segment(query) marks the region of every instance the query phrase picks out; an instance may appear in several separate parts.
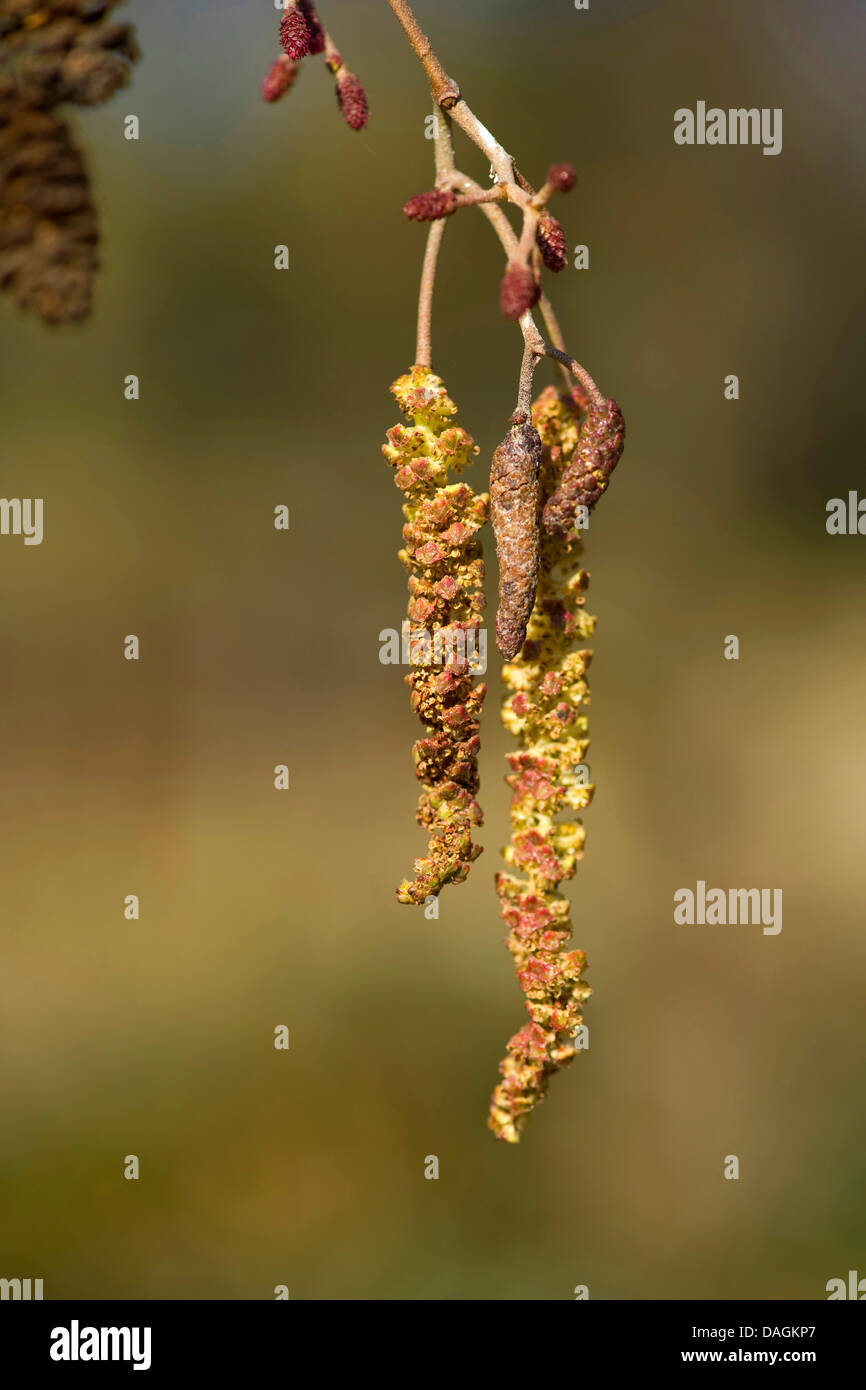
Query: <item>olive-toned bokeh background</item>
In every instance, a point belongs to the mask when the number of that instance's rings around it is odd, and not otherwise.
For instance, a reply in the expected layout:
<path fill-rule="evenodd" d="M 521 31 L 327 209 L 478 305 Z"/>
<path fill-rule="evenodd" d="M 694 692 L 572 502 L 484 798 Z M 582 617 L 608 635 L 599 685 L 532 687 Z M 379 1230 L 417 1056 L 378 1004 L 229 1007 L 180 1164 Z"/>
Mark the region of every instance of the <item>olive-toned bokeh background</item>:
<path fill-rule="evenodd" d="M 483 1121 L 505 1041 L 524 1017 L 491 884 L 508 819 L 495 663 L 483 741 L 484 854 L 465 886 L 444 891 L 438 923 L 395 903 L 393 889 L 425 842 L 413 821 L 412 720 L 400 669 L 378 663 L 378 633 L 404 616 L 400 498 L 378 449 L 396 415 L 387 387 L 411 363 L 422 230 L 400 217 L 403 199 L 432 183 L 424 79 L 383 0 L 321 0 L 324 17 L 371 97 L 371 125 L 358 136 L 341 125 L 321 63 L 275 108 L 262 104 L 257 86 L 276 49 L 272 0 L 132 0 L 144 55 L 129 92 L 79 120 L 99 189 L 105 237 L 97 310 L 87 326 L 52 332 L 1 304 L 2 495 L 45 497 L 44 545 L 0 538 L 2 677 L 2 1196 L 0 1275 L 43 1277 L 46 1297 L 267 1298 L 284 1282 L 294 1298 L 567 1298 L 584 1282 L 593 1298 L 824 1297 L 827 1279 L 866 1266 L 863 983 L 864 538 L 826 536 L 825 501 L 861 486 L 863 146 L 856 101 L 863 22 L 854 3 L 595 0 L 585 15 L 567 0 L 418 3 L 418 11 L 472 105 L 538 180 L 552 158 L 576 162 L 581 186 L 561 208 L 570 242 L 590 245 L 591 267 L 552 284 L 570 345 L 627 414 L 627 453 L 590 529 L 593 777 L 586 856 L 573 887 L 577 942 L 591 958 L 590 1050 L 555 1084 L 518 1149 L 496 1144 Z M 520 337 L 496 310 L 501 253 L 480 214 L 462 214 L 448 227 L 436 317 L 436 364 L 482 448 L 476 487 L 513 407 Z M 674 927 L 672 893 L 700 878 L 717 885 L 784 889 L 784 929 Z M 784 149 L 675 147 L 673 111 L 697 103 L 784 108 Z M 125 894 L 141 894 L 141 922 L 123 920 Z M 291 506 L 291 532 L 273 531 L 273 506 Z M 140 143 L 121 138 L 127 112 L 141 116 Z M 123 401 L 125 374 L 141 375 L 141 401 Z M 289 794 L 271 786 L 277 762 L 291 766 Z M 122 660 L 122 638 L 136 632 L 140 663 Z M 292 1029 L 288 1055 L 271 1045 L 277 1023 Z M 739 663 L 722 659 L 727 633 L 741 637 Z M 141 1181 L 122 1178 L 128 1153 L 141 1157 Z M 729 372 L 740 375 L 740 402 L 722 399 Z M 279 242 L 291 247 L 291 271 L 272 268 Z M 441 1180 L 424 1181 L 426 1154 L 439 1155 Z M 721 1176 L 729 1153 L 740 1156 L 739 1182 Z M 488 173 L 460 139 L 467 169 Z"/>

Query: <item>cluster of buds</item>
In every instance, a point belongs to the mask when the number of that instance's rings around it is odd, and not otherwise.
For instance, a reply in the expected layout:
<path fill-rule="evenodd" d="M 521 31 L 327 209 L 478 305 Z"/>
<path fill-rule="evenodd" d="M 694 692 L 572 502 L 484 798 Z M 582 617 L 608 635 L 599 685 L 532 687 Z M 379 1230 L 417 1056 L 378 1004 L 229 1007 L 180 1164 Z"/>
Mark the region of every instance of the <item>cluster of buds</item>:
<path fill-rule="evenodd" d="M 284 52 L 271 66 L 262 84 L 262 92 L 266 101 L 275 102 L 293 87 L 305 58 L 324 54 L 328 69 L 334 76 L 337 102 L 344 119 L 350 128 L 357 131 L 365 127 L 368 120 L 368 105 L 364 88 L 356 76 L 347 69 L 340 54 L 320 21 L 313 0 L 292 0 L 285 10 L 280 22 L 279 38 Z"/>
<path fill-rule="evenodd" d="M 530 201 L 524 212 L 524 232 L 514 257 L 509 261 L 501 284 L 500 307 L 506 318 L 514 322 L 537 303 L 541 294 L 541 263 L 555 274 L 565 270 L 567 263 L 566 239 L 560 223 L 547 209 L 548 199 L 555 193 L 569 192 L 577 183 L 577 174 L 570 164 L 556 164 L 549 167 L 544 185 Z"/>
<path fill-rule="evenodd" d="M 105 101 L 129 81 L 132 63 L 139 57 L 132 26 L 109 18 L 118 0 L 95 4 L 90 0 L 3 0 L 0 22 L 0 287 L 11 294 L 20 307 L 34 311 L 50 324 L 84 319 L 90 311 L 97 264 L 98 224 L 84 159 L 66 122 L 56 109 L 64 102 L 89 107 Z"/>
<path fill-rule="evenodd" d="M 551 1075 L 574 1059 L 583 1006 L 591 991 L 581 980 L 587 961 L 582 951 L 567 949 L 571 933 L 568 901 L 557 889 L 574 874 L 583 849 L 584 831 L 578 821 L 559 822 L 558 814 L 586 808 L 594 790 L 583 774 L 589 744 L 584 706 L 589 702 L 586 675 L 592 653 L 573 648 L 592 634 L 594 620 L 584 612 L 588 575 L 580 566 L 580 539 L 542 532 L 536 599 L 520 657 L 502 669 L 507 692 L 502 711 L 503 723 L 519 742 L 519 750 L 508 755 L 512 837 L 503 857 L 512 871 L 497 874 L 496 885 L 502 916 L 509 928 L 509 943 L 530 1021 L 510 1039 L 491 1103 L 489 1126 L 498 1138 L 513 1143 L 547 1089 Z M 548 386 L 532 406 L 532 422 L 542 442 L 541 499 L 552 497 L 577 451 L 588 400 L 578 387 L 567 397 Z"/>
<path fill-rule="evenodd" d="M 425 727 L 425 736 L 413 745 L 416 775 L 423 784 L 416 819 L 429 833 L 428 856 L 414 860 L 414 877 L 402 883 L 396 894 L 402 903 L 421 904 L 448 884 L 462 881 L 482 849 L 472 841 L 472 832 L 483 820 L 477 800 L 480 713 L 487 687 L 474 683 L 473 669 L 485 599 L 482 591 L 484 568 L 479 532 L 489 516 L 489 496 L 475 493 L 465 482 L 449 482 L 449 473 L 459 474 L 479 452 L 470 435 L 455 423 L 456 409 L 439 378 L 426 367 L 416 366 L 390 388 L 409 422 L 389 429 L 382 453 L 395 471 L 395 484 L 405 493 L 402 562 L 409 574 L 408 634 L 411 671 L 406 677 L 413 708 Z"/>

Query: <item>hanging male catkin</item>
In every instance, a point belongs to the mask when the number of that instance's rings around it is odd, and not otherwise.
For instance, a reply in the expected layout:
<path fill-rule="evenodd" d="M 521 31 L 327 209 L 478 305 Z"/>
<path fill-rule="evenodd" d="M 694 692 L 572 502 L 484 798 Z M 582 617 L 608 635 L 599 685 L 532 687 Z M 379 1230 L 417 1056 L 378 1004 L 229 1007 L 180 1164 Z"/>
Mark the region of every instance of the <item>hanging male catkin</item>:
<path fill-rule="evenodd" d="M 499 651 L 508 660 L 519 652 L 526 635 L 526 626 L 534 604 L 539 562 L 539 475 L 542 453 L 540 437 L 533 425 L 523 423 L 514 426 L 494 454 L 490 478 L 491 518 L 495 536 L 499 566 L 499 604 L 496 621 L 496 638 Z"/>

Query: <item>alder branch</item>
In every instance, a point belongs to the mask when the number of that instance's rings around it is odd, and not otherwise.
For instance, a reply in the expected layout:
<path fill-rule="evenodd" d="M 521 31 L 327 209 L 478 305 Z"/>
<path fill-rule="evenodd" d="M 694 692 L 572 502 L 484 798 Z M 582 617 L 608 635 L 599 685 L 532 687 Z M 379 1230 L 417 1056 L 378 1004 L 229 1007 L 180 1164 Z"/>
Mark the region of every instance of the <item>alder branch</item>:
<path fill-rule="evenodd" d="M 500 182 L 506 184 L 515 181 L 514 159 L 477 118 L 462 97 L 458 84 L 447 74 L 436 54 L 429 39 L 420 26 L 410 5 L 404 0 L 387 0 L 391 8 L 406 34 L 428 77 L 434 102 L 454 120 L 485 155 Z"/>
<path fill-rule="evenodd" d="M 456 194 L 452 209 L 477 205 L 488 219 L 510 262 L 535 266 L 536 272 L 540 263 L 536 243 L 539 220 L 555 187 L 553 168 L 537 193 L 518 169 L 513 158 L 469 108 L 457 84 L 445 70 L 407 0 L 387 0 L 427 75 L 434 104 L 436 187 Z M 518 401 L 519 414 L 539 360 L 545 355 L 558 363 L 568 390 L 573 375 L 584 387 L 597 407 L 606 399 L 587 372 L 566 350 L 563 334 L 548 296 L 540 292 L 537 302 L 551 342 L 546 342 L 540 334 L 530 308 L 518 320 L 524 342 Z M 425 252 L 419 299 L 416 363 L 431 366 L 432 306 L 439 252 L 444 234 L 444 218 L 431 223 Z M 454 121 L 489 160 L 496 182 L 492 189 L 486 189 L 456 167 L 451 127 Z M 519 238 L 500 205 L 503 201 L 518 206 L 523 217 Z"/>

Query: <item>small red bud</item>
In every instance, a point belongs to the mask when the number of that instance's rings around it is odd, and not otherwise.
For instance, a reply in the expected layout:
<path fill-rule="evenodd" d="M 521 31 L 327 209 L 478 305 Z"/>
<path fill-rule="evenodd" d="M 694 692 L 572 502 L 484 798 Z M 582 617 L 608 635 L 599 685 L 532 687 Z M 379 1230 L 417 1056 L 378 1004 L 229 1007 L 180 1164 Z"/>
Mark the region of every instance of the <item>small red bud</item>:
<path fill-rule="evenodd" d="M 553 273 L 558 273 L 565 269 L 568 262 L 565 236 L 559 221 L 547 212 L 543 212 L 539 219 L 536 231 L 536 241 L 545 264 Z"/>
<path fill-rule="evenodd" d="M 354 130 L 360 130 L 366 126 L 368 119 L 368 103 L 364 89 L 357 77 L 344 69 L 338 77 L 336 87 L 338 103 L 346 123 Z"/>
<path fill-rule="evenodd" d="M 559 192 L 567 192 L 574 188 L 577 182 L 577 173 L 573 166 L 567 163 L 551 165 L 547 173 L 547 181 L 553 189 Z"/>
<path fill-rule="evenodd" d="M 262 93 L 265 100 L 269 102 L 276 101 L 292 88 L 300 71 L 300 63 L 292 61 L 285 55 L 281 55 L 272 65 L 262 83 Z"/>
<path fill-rule="evenodd" d="M 325 37 L 312 0 L 295 0 L 294 4 L 284 14 L 280 22 L 279 34 L 282 45 L 287 56 L 293 60 L 299 60 L 307 56 L 323 53 L 325 46 Z"/>
<path fill-rule="evenodd" d="M 456 196 L 451 190 L 441 189 L 435 189 L 415 196 L 409 199 L 404 206 L 403 211 L 407 218 L 421 222 L 426 222 L 440 219 L 453 213 L 456 207 Z"/>
<path fill-rule="evenodd" d="M 531 269 L 524 265 L 512 262 L 508 266 L 501 284 L 500 303 L 503 314 L 511 321 L 517 321 L 525 311 L 536 304 L 540 296 L 540 288 Z"/>

